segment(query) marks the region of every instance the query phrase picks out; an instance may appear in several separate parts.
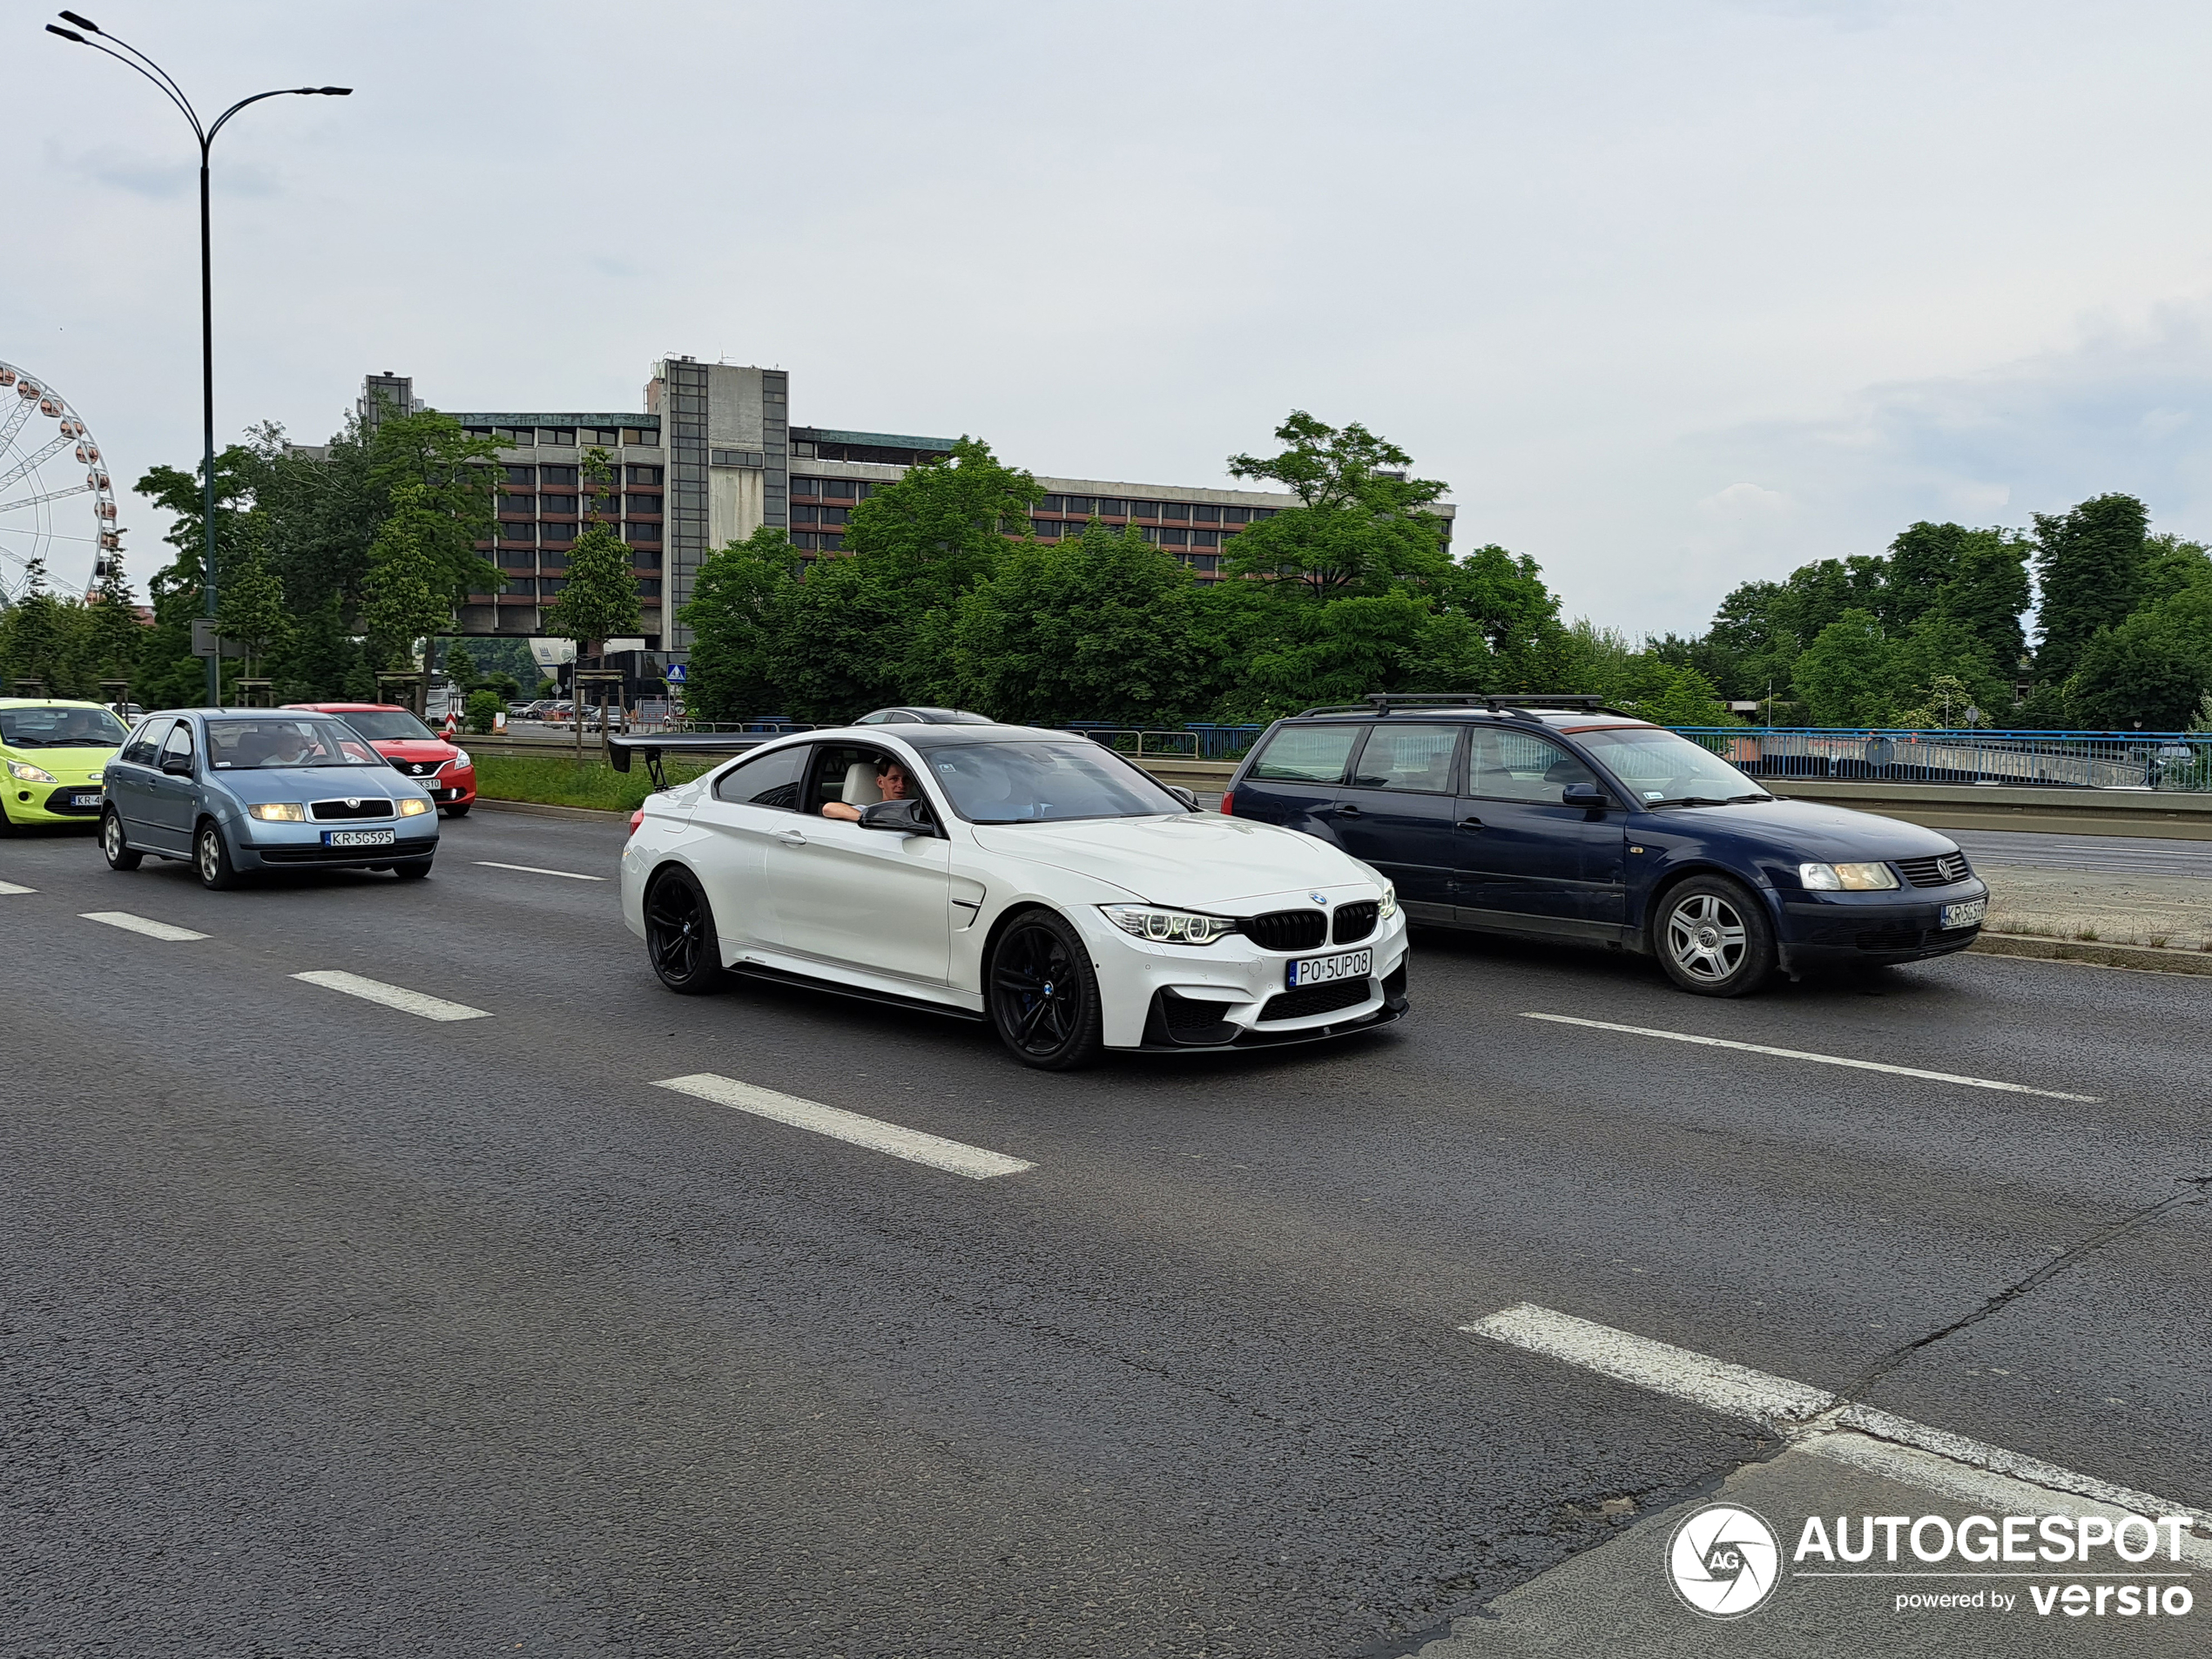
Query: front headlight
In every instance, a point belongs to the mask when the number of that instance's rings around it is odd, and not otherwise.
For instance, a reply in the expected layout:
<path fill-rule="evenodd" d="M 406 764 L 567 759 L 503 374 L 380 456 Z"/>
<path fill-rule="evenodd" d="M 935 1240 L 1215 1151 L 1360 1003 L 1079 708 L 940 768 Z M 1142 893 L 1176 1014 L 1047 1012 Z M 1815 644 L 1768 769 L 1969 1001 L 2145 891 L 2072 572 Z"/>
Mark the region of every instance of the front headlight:
<path fill-rule="evenodd" d="M 1379 920 L 1386 921 L 1397 914 L 1398 907 L 1394 884 L 1386 883 L 1379 903 Z"/>
<path fill-rule="evenodd" d="M 1238 930 L 1237 920 L 1140 905 L 1110 905 L 1100 907 L 1109 921 L 1126 933 L 1150 941 L 1206 947 Z"/>
<path fill-rule="evenodd" d="M 455 769 L 470 769 L 473 765 L 472 759 L 466 750 L 457 749 L 455 757 L 448 764 Z"/>
<path fill-rule="evenodd" d="M 52 784 L 59 781 L 54 775 L 44 770 L 30 764 L 10 759 L 6 762 L 7 771 L 13 779 L 22 782 Z"/>
<path fill-rule="evenodd" d="M 1860 891 L 1896 889 L 1899 885 L 1897 875 L 1888 864 L 1880 861 L 1838 864 L 1801 863 L 1798 872 L 1802 887 L 1814 891 Z"/>
<path fill-rule="evenodd" d="M 432 812 L 433 808 L 431 802 L 417 798 L 409 798 L 400 800 L 398 806 L 399 816 L 408 817 L 421 815 Z"/>
<path fill-rule="evenodd" d="M 249 817 L 263 821 L 282 821 L 295 822 L 305 821 L 305 808 L 299 803 L 280 802 L 253 804 L 246 808 Z"/>

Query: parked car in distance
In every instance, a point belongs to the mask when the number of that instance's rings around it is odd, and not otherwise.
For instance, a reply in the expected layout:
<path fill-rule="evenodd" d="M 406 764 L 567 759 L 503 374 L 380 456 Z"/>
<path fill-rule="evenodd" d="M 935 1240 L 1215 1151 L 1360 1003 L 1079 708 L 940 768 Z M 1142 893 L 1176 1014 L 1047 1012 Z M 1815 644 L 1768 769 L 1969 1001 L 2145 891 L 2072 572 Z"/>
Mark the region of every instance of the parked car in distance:
<path fill-rule="evenodd" d="M 1989 892 L 1951 838 L 1919 826 L 1810 800 L 1780 799 L 1717 756 L 1680 735 L 1581 697 L 1382 697 L 1358 705 L 1316 708 L 1272 725 L 1232 776 L 1221 812 L 1305 832 L 1372 865 L 1393 883 L 1413 921 L 1588 944 L 1656 955 L 1677 986 L 1724 997 L 1752 992 L 1777 971 L 1911 961 L 1966 949 L 1981 930 Z"/>
<path fill-rule="evenodd" d="M 970 711 L 929 706 L 901 706 L 876 710 L 856 718 L 852 724 L 860 725 L 921 724 L 988 725 L 995 723 L 991 717 Z"/>
<path fill-rule="evenodd" d="M 0 698 L 0 834 L 17 826 L 96 822 L 102 809 L 105 769 L 125 739 L 126 728 L 106 706 L 68 698 Z"/>
<path fill-rule="evenodd" d="M 334 715 L 353 727 L 402 774 L 421 784 L 446 817 L 464 817 L 475 801 L 476 786 L 472 756 L 463 748 L 435 732 L 403 706 L 375 704 L 328 703 L 289 705 L 286 707 Z"/>
<path fill-rule="evenodd" d="M 435 804 L 423 786 L 399 774 L 349 724 L 320 712 L 264 710 L 165 710 L 140 723 L 107 769 L 106 801 L 100 818 L 101 849 L 112 869 L 131 872 L 149 854 L 191 861 L 203 886 L 222 890 L 254 871 L 304 867 L 388 869 L 410 879 L 428 875 L 440 837 Z"/>
<path fill-rule="evenodd" d="M 664 985 L 685 995 L 715 989 L 725 970 L 989 1022 L 1016 1059 L 1049 1070 L 1086 1066 L 1107 1049 L 1170 1050 L 1266 1046 L 1343 1036 L 1393 1023 L 1406 1012 L 1406 928 L 1387 882 L 1353 857 L 1288 829 L 1211 814 L 1101 745 L 1068 733 L 1012 726 L 907 723 L 777 736 L 700 779 L 650 796 L 635 823 L 621 863 L 623 914 Z"/>

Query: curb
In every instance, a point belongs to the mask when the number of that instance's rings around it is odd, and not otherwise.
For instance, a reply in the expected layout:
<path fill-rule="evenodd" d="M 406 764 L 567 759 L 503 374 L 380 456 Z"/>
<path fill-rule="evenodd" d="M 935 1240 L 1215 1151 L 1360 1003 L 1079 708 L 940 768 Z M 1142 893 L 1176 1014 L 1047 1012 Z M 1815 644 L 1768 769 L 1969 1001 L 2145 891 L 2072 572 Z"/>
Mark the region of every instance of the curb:
<path fill-rule="evenodd" d="M 1973 953 L 2192 975 L 2212 975 L 2212 953 L 2060 940 L 2029 935 L 1984 933 L 1969 949 Z"/>
<path fill-rule="evenodd" d="M 627 819 L 628 813 L 623 809 L 602 809 L 491 799 L 479 795 L 475 805 L 479 808 L 586 821 L 604 821 L 609 819 Z"/>

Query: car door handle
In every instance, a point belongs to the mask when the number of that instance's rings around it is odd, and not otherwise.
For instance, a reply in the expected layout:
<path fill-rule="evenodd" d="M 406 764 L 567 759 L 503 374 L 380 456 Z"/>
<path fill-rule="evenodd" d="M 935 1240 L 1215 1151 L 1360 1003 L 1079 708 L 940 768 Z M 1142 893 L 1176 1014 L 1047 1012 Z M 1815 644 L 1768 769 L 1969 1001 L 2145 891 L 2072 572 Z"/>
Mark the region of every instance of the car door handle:
<path fill-rule="evenodd" d="M 1477 816 L 1469 816 L 1460 821 L 1458 827 L 1462 829 L 1479 830 L 1483 827 L 1482 820 Z"/>
<path fill-rule="evenodd" d="M 778 839 L 786 846 L 798 846 L 806 845 L 806 838 L 803 832 L 794 829 L 788 829 L 778 833 Z"/>
<path fill-rule="evenodd" d="M 1355 804 L 1339 805 L 1336 809 L 1336 815 L 1342 818 L 1354 818 L 1364 816 L 1362 810 Z"/>

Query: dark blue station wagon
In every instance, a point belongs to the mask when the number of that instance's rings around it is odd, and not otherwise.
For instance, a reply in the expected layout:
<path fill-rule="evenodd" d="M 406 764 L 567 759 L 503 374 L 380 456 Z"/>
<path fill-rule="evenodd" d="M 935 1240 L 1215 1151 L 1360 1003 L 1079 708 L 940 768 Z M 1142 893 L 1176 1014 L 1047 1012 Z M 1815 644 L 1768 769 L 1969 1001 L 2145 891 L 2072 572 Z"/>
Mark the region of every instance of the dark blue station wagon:
<path fill-rule="evenodd" d="M 1980 932 L 1988 893 L 1954 841 L 1927 827 L 1819 803 L 1776 798 L 1744 772 L 1682 736 L 1581 698 L 1402 698 L 1374 695 L 1363 705 L 1316 709 L 1273 724 L 1234 775 L 1221 811 L 1312 833 L 1367 862 L 1393 883 L 1409 918 L 1420 922 L 1595 945 L 1655 954 L 1677 986 L 1703 995 L 1743 995 L 1781 972 L 1909 961 L 1966 949 Z"/>

